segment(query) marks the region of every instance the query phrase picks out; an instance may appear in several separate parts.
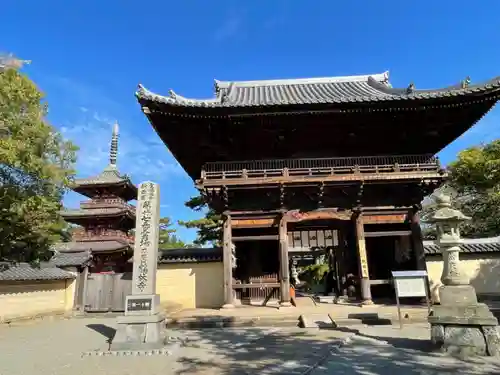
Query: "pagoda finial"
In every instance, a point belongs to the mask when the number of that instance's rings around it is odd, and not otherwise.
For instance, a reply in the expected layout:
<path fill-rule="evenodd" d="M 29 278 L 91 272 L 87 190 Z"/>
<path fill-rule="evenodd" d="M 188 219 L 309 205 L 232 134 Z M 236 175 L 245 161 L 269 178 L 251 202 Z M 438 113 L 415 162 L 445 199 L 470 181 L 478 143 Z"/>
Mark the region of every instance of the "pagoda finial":
<path fill-rule="evenodd" d="M 111 141 L 110 150 L 110 157 L 109 162 L 110 160 L 110 166 L 115 167 L 116 167 L 118 148 L 118 137 L 119 127 L 117 122 L 116 122 L 113 127 L 112 137 Z"/>

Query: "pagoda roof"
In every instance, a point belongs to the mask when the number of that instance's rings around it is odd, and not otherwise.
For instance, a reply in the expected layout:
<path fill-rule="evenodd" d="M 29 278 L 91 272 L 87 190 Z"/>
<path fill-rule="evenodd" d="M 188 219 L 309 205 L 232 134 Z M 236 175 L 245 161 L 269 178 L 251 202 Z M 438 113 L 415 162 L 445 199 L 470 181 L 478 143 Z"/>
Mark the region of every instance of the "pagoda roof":
<path fill-rule="evenodd" d="M 207 99 L 194 99 L 181 96 L 171 90 L 167 96 L 159 95 L 148 90 L 140 84 L 136 95 L 139 101 L 143 104 L 148 101 L 175 107 L 221 108 L 242 107 L 254 107 L 325 104 L 363 103 L 374 102 L 409 101 L 432 99 L 447 98 L 481 94 L 500 90 L 500 77 L 479 84 L 471 85 L 468 78 L 457 85 L 441 89 L 419 90 L 412 84 L 405 88 L 393 88 L 389 82 L 389 72 L 378 74 L 316 78 L 246 81 L 215 81 L 215 97 Z"/>
<path fill-rule="evenodd" d="M 111 166 L 107 166 L 99 175 L 87 178 L 79 178 L 74 180 L 75 187 L 84 186 L 100 185 L 121 184 L 129 184 L 136 188 L 132 183 L 130 179 L 127 175 L 121 175 L 117 169 Z"/>
<path fill-rule="evenodd" d="M 99 252 L 108 252 L 124 250 L 131 248 L 132 244 L 124 240 L 123 241 L 117 240 L 110 240 L 108 241 L 91 241 L 71 242 L 57 243 L 52 246 L 52 250 L 62 253 L 83 253 L 81 254 L 88 252 L 92 253 Z"/>
<path fill-rule="evenodd" d="M 66 209 L 60 212 L 61 216 L 62 216 L 66 219 L 79 217 L 104 217 L 124 215 L 131 216 L 131 217 L 135 216 L 135 213 L 131 207 L 126 208 L 110 207 L 105 208 L 79 209 Z"/>

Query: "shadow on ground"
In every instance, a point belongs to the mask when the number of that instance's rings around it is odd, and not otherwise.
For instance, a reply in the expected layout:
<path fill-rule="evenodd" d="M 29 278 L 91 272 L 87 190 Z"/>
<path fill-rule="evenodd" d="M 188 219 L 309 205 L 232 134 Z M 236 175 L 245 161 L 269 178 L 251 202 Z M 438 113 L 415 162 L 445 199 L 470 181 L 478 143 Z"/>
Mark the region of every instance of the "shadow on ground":
<path fill-rule="evenodd" d="M 114 337 L 117 331 L 113 328 L 103 324 L 88 324 L 87 327 L 93 330 L 102 335 L 107 339 L 106 343 L 111 343 L 111 342 Z"/>
<path fill-rule="evenodd" d="M 432 352 L 430 340 L 418 339 L 398 338 L 372 335 L 368 335 L 355 330 L 346 328 L 334 330 L 289 330 L 248 328 L 244 329 L 223 329 L 207 329 L 194 331 L 196 338 L 189 345 L 193 348 L 203 348 L 210 353 L 204 359 L 195 355 L 180 356 L 177 361 L 182 364 L 182 370 L 178 370 L 175 374 L 198 374 L 205 373 L 227 375 L 252 374 L 264 375 L 269 374 L 397 374 L 454 374 L 458 373 L 475 374 L 491 374 L 500 373 L 500 365 L 490 364 L 488 368 L 479 365 L 483 359 L 467 363 Z M 351 344 L 340 345 L 347 337 L 351 337 Z"/>

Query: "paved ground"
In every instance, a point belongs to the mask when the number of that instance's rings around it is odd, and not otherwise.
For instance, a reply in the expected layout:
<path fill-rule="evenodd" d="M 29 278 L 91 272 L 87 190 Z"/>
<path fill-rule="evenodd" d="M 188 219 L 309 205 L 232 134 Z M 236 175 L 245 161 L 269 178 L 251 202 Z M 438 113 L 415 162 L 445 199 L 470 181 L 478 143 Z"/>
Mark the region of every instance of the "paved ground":
<path fill-rule="evenodd" d="M 482 359 L 467 363 L 437 354 L 428 352 L 428 327 L 424 324 L 415 324 L 401 329 L 391 326 L 359 326 L 346 328 L 342 331 L 291 329 L 287 328 L 211 329 L 196 331 L 171 331 L 170 336 L 189 338 L 185 345 L 171 344 L 172 356 L 126 357 L 82 357 L 82 352 L 107 348 L 106 337 L 114 334 L 114 319 L 84 319 L 42 321 L 9 327 L 0 326 L 0 375 L 128 375 L 151 375 L 204 374 L 209 375 L 266 374 L 309 374 L 313 375 L 338 374 L 382 374 L 400 375 L 407 374 L 500 374 L 500 359 Z"/>

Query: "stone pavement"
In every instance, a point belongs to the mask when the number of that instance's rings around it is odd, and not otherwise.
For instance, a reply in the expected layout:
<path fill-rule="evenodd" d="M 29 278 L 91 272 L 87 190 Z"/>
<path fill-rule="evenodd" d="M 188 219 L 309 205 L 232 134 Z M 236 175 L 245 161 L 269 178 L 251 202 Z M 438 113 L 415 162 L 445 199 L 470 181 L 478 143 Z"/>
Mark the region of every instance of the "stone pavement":
<path fill-rule="evenodd" d="M 160 375 L 195 374 L 220 375 L 257 374 L 267 375 L 276 374 L 290 375 L 299 374 L 323 375 L 328 374 L 394 374 L 500 374 L 500 359 L 489 358 L 466 362 L 429 352 L 429 330 L 427 324 L 411 324 L 402 330 L 394 326 L 352 326 L 338 330 L 301 329 L 297 328 L 260 328 L 208 329 L 193 331 L 171 331 L 170 335 L 189 339 L 183 346 L 173 342 L 170 347 L 171 356 L 82 357 L 82 352 L 107 349 L 106 338 L 114 334 L 115 319 L 98 319 L 94 318 L 46 321 L 0 327 L 0 375 L 128 375 Z"/>

